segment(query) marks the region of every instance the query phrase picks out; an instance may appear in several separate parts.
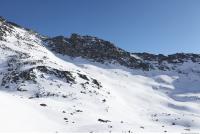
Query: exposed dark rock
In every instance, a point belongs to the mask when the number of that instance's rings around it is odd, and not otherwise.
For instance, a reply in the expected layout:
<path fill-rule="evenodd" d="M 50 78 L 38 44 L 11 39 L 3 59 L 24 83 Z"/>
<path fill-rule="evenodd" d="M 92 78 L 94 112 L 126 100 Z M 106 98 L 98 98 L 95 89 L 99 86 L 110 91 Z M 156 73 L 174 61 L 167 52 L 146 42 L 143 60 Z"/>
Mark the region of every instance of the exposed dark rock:
<path fill-rule="evenodd" d="M 36 69 L 47 74 L 52 74 L 58 77 L 59 78 L 63 78 L 67 81 L 65 82 L 71 83 L 75 83 L 75 79 L 72 74 L 71 72 L 67 71 L 63 71 L 49 67 L 43 66 L 37 66 L 37 67 L 29 69 L 31 71 L 33 71 L 33 69 Z"/>
<path fill-rule="evenodd" d="M 149 67 L 148 63 L 142 63 L 140 60 L 136 59 L 130 55 L 130 53 L 124 50 L 117 47 L 113 44 L 111 42 L 100 39 L 96 37 L 86 36 L 81 36 L 77 34 L 72 34 L 70 38 L 66 38 L 63 36 L 58 36 L 53 38 L 45 39 L 46 42 L 48 42 L 50 48 L 54 51 L 61 54 L 68 55 L 74 57 L 81 57 L 86 58 L 92 60 L 96 62 L 105 63 L 105 62 L 112 63 L 118 63 L 127 67 L 134 68 L 140 68 L 145 70 L 150 68 Z"/>
<path fill-rule="evenodd" d="M 105 123 L 112 122 L 109 120 L 98 119 L 99 122 Z"/>
<path fill-rule="evenodd" d="M 96 37 L 88 36 L 81 36 L 77 34 L 73 34 L 68 38 L 63 36 L 59 36 L 52 38 L 45 39 L 46 42 L 48 42 L 50 48 L 54 51 L 61 54 L 68 55 L 74 57 L 82 57 L 96 62 L 105 63 L 117 63 L 132 69 L 141 69 L 146 71 L 158 68 L 159 69 L 165 71 L 170 69 L 174 70 L 174 68 L 170 68 L 164 63 L 175 64 L 181 64 L 185 62 L 190 60 L 193 62 L 200 62 L 200 55 L 196 54 L 192 54 L 178 53 L 171 55 L 166 56 L 161 54 L 156 55 L 147 53 L 130 53 L 124 50 L 117 47 L 112 43 L 108 41 L 103 40 Z M 135 58 L 132 54 L 136 55 L 137 56 L 141 58 Z"/>
<path fill-rule="evenodd" d="M 169 63 L 182 63 L 187 61 L 190 60 L 194 62 L 200 62 L 200 56 L 199 54 L 185 53 L 178 53 L 166 56 L 161 54 L 156 55 L 147 53 L 133 53 L 135 54 L 143 59 L 143 60 L 148 61 L 155 61 L 159 63 L 160 64 L 165 61 Z"/>
<path fill-rule="evenodd" d="M 23 89 L 19 87 L 18 86 L 17 91 L 24 92 L 28 90 L 24 89 Z"/>
<path fill-rule="evenodd" d="M 72 75 L 71 72 L 67 71 L 63 71 L 49 67 L 43 66 L 36 66 L 38 67 L 34 67 L 27 70 L 16 72 L 17 71 L 12 71 L 9 73 L 5 75 L 4 76 L 2 80 L 1 86 L 5 86 L 7 84 L 12 83 L 16 83 L 20 81 L 31 81 L 36 82 L 35 80 L 36 78 L 36 74 L 35 76 L 34 70 L 37 70 L 44 73 L 54 75 L 59 78 L 63 79 L 68 83 L 75 83 L 75 79 Z"/>
<path fill-rule="evenodd" d="M 76 112 L 84 112 L 81 110 L 76 110 Z"/>
<path fill-rule="evenodd" d="M 173 121 L 172 125 L 176 125 Z"/>
<path fill-rule="evenodd" d="M 47 106 L 47 105 L 43 103 L 41 104 L 39 105 L 45 107 Z"/>
<path fill-rule="evenodd" d="M 102 102 L 105 103 L 106 101 L 106 99 L 103 99 Z"/>
<path fill-rule="evenodd" d="M 78 73 L 79 77 L 85 80 L 89 81 L 89 80 L 86 75 Z"/>
<path fill-rule="evenodd" d="M 144 126 L 139 127 L 142 129 L 144 129 Z"/>
<path fill-rule="evenodd" d="M 102 86 L 100 82 L 99 82 L 95 79 L 94 78 L 92 82 L 100 89 Z"/>
<path fill-rule="evenodd" d="M 64 118 L 64 120 L 68 120 L 68 118 Z"/>

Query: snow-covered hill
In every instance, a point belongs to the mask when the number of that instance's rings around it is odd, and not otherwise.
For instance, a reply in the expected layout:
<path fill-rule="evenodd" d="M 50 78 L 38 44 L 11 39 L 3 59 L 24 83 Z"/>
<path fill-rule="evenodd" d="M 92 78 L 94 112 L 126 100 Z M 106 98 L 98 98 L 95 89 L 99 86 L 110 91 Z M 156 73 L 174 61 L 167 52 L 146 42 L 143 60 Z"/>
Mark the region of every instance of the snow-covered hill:
<path fill-rule="evenodd" d="M 104 41 L 95 37 L 74 35 L 69 38 L 61 37 L 49 38 L 31 30 L 21 27 L 16 24 L 9 22 L 1 17 L 0 22 L 0 105 L 0 132 L 102 132 L 193 132 L 200 131 L 200 106 L 199 102 L 200 96 L 200 56 L 196 54 L 176 54 L 167 56 L 161 55 L 153 55 L 145 53 L 130 53 L 118 48 L 110 42 Z"/>

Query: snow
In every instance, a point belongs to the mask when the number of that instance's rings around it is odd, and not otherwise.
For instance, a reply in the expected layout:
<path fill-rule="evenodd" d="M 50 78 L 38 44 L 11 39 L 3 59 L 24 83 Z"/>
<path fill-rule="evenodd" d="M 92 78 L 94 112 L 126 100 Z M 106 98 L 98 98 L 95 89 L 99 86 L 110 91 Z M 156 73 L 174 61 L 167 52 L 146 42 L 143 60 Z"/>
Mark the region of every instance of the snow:
<path fill-rule="evenodd" d="M 142 60 L 140 57 L 134 54 L 131 54 L 132 57 L 139 60 Z"/>
<path fill-rule="evenodd" d="M 70 71 L 75 78 L 77 83 L 71 85 L 62 79 L 50 74 L 35 70 L 37 84 L 27 81 L 20 85 L 10 84 L 10 89 L 0 87 L 0 105 L 2 108 L 0 111 L 0 132 L 166 132 L 196 132 L 200 130 L 200 108 L 199 100 L 200 94 L 200 80 L 199 69 L 200 65 L 196 63 L 187 62 L 176 69 L 185 73 L 179 73 L 173 70 L 169 71 L 154 70 L 150 71 L 132 70 L 122 66 L 114 64 L 102 64 L 89 61 L 80 57 L 73 59 L 69 57 L 53 53 L 44 46 L 42 41 L 33 33 L 15 27 L 12 33 L 5 37 L 8 42 L 0 41 L 0 79 L 7 71 L 7 61 L 10 56 L 15 56 L 22 52 L 31 56 L 20 60 L 17 62 L 36 61 L 43 60 L 43 62 L 37 62 L 36 65 L 25 65 L 18 68 L 21 71 L 40 65 L 51 67 L 59 70 Z M 86 75 L 89 80 L 95 79 L 101 82 L 102 88 L 98 89 L 94 84 L 89 83 L 84 90 L 81 84 L 87 81 L 78 77 L 78 73 Z M 48 94 L 55 94 L 55 96 L 44 96 L 40 98 L 29 98 L 37 92 Z M 28 91 L 23 92 L 15 91 L 16 86 L 21 86 Z M 108 120 L 108 122 L 100 122 L 99 119 Z M 16 38 L 18 33 L 20 39 Z M 42 106 L 39 104 L 46 104 L 46 106 Z M 63 99 L 63 95 L 68 97 Z M 86 94 L 80 93 L 84 91 Z"/>
<path fill-rule="evenodd" d="M 59 122 L 54 122 L 56 121 L 51 119 L 50 113 L 44 112 L 46 111 L 40 108 L 40 107 L 33 104 L 27 99 L 21 99 L 18 97 L 13 96 L 7 93 L 1 91 L 0 94 L 0 104 L 1 108 L 0 113 L 0 120 L 1 118 L 0 125 L 1 127 L 0 132 L 56 132 L 56 130 L 64 130 L 65 126 L 60 124 Z M 49 115 L 45 115 L 48 114 L 50 114 Z"/>

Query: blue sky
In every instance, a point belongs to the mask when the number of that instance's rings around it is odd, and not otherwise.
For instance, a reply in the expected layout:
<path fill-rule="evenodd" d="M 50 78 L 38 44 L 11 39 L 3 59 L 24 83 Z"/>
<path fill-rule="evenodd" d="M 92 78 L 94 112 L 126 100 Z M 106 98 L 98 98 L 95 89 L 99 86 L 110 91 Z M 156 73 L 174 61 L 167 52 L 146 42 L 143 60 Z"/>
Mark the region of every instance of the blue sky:
<path fill-rule="evenodd" d="M 200 0 L 0 0 L 0 15 L 10 20 L 28 28 L 31 28 L 45 35 L 53 36 L 60 35 L 68 36 L 72 33 L 79 33 L 83 35 L 91 35 L 108 40 L 114 43 L 118 46 L 126 50 L 133 52 L 145 52 L 169 54 L 177 52 L 185 52 L 200 53 Z"/>

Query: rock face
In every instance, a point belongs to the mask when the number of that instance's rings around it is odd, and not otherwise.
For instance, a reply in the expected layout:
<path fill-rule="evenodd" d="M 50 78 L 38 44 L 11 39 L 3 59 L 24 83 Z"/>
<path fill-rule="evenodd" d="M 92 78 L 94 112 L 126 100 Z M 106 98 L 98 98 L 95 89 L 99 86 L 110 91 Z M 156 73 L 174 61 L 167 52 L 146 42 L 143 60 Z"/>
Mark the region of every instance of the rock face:
<path fill-rule="evenodd" d="M 82 57 L 88 59 L 90 59 L 96 62 L 104 63 L 108 62 L 109 63 L 118 63 L 121 65 L 131 68 L 139 68 L 144 70 L 148 70 L 149 68 L 149 64 L 147 63 L 141 62 L 141 60 L 139 60 L 131 56 L 130 52 L 128 52 L 122 49 L 117 47 L 109 41 L 105 41 L 96 37 L 86 36 L 81 36 L 77 34 L 72 34 L 70 38 L 68 38 L 61 36 L 45 39 L 45 40 L 49 45 L 50 48 L 54 51 L 61 54 L 68 55 L 74 57 Z"/>
<path fill-rule="evenodd" d="M 189 61 L 187 60 L 191 60 L 193 62 L 200 62 L 200 55 L 198 54 L 181 53 L 178 53 L 166 56 L 161 54 L 157 55 L 146 53 L 133 53 L 136 55 L 142 58 L 143 60 L 148 61 L 157 61 L 159 63 L 165 62 L 172 63 L 183 63 Z"/>
<path fill-rule="evenodd" d="M 182 65 L 190 62 L 199 64 L 200 62 L 200 56 L 199 54 L 185 53 L 178 53 L 166 56 L 161 54 L 157 55 L 146 53 L 134 53 L 134 55 L 136 55 L 141 58 L 141 59 L 147 63 L 149 63 L 153 70 L 154 69 L 158 69 L 163 71 L 172 70 L 177 70 L 178 72 L 177 68 L 178 68 Z"/>
<path fill-rule="evenodd" d="M 196 62 L 200 62 L 200 55 L 196 54 L 178 53 L 166 56 L 161 54 L 156 55 L 147 53 L 131 53 L 117 47 L 109 41 L 105 41 L 96 37 L 86 36 L 81 36 L 77 34 L 73 34 L 68 38 L 63 36 L 59 36 L 52 38 L 48 38 L 43 41 L 47 42 L 47 43 L 51 50 L 64 55 L 68 55 L 74 57 L 81 57 L 92 60 L 93 61 L 103 63 L 117 63 L 123 66 L 125 66 L 132 69 L 141 69 L 146 71 L 154 69 L 166 70 L 170 70 L 173 68 L 168 66 L 170 64 L 173 66 L 177 66 L 177 64 L 182 64 L 189 61 Z"/>

